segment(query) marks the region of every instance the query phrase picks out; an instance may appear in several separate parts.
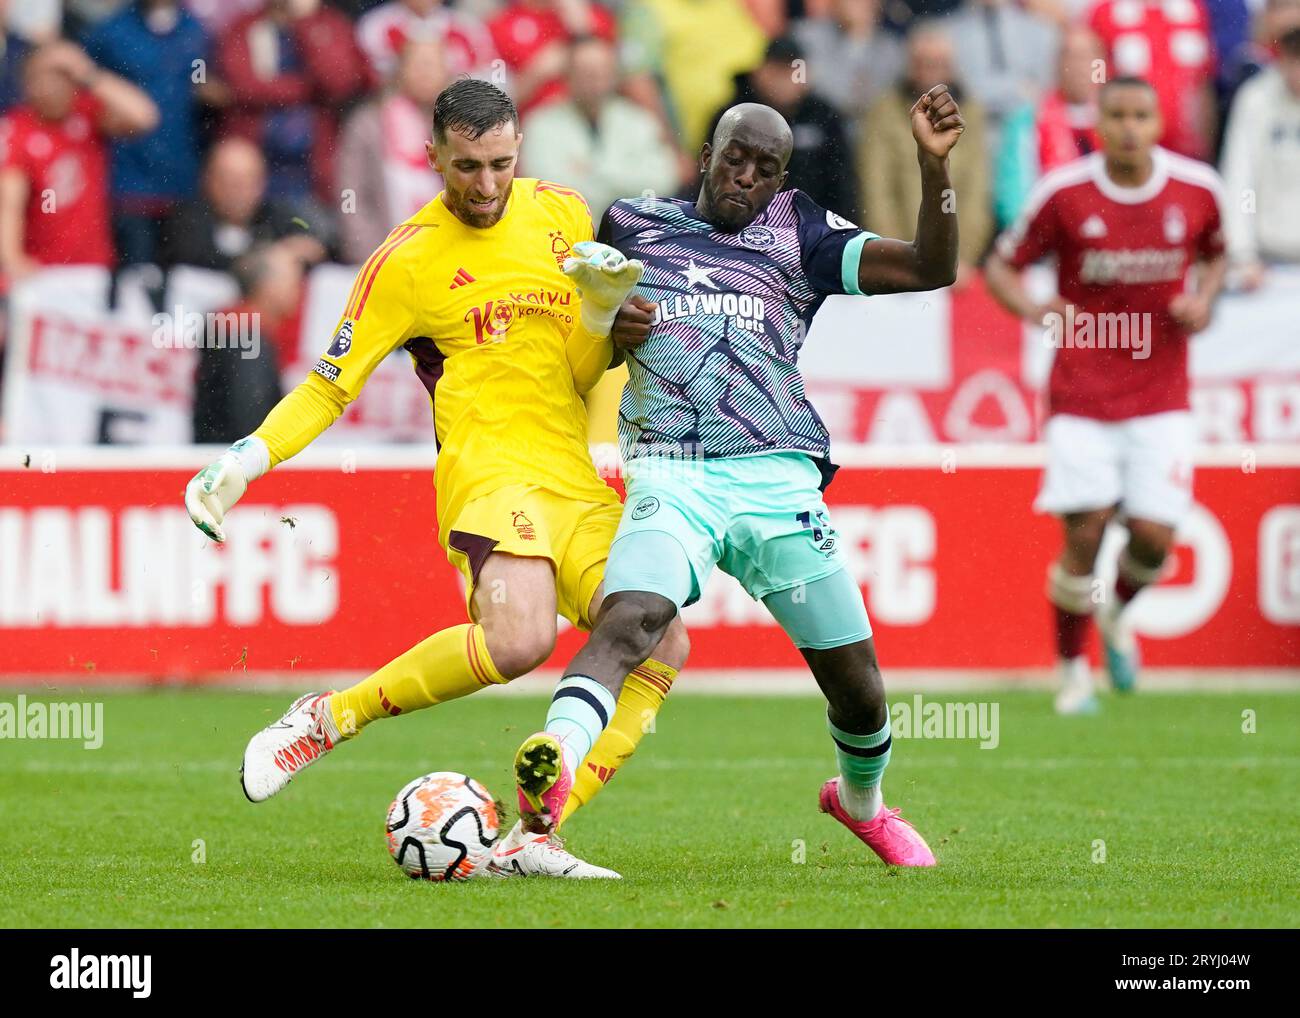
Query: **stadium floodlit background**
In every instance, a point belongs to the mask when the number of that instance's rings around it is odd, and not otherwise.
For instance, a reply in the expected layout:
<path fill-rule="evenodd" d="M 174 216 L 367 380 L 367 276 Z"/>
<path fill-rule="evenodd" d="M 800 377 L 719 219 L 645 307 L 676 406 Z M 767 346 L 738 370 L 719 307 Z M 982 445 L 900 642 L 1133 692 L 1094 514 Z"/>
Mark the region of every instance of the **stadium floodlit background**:
<path fill-rule="evenodd" d="M 1248 787 L 1222 786 L 1245 809 L 1295 771 L 1294 745 L 1203 741 L 1204 724 L 1244 730 L 1243 712 L 1271 707 L 1271 723 L 1295 730 L 1300 676 L 1300 134 L 1277 123 L 1300 103 L 1300 59 L 1281 54 L 1278 40 L 1300 28 L 1300 0 L 0 0 L 0 683 L 48 697 L 107 699 L 106 755 L 89 762 L 45 745 L 13 751 L 4 769 L 25 777 L 13 819 L 44 790 L 95 801 L 80 781 L 130 786 L 154 750 L 192 791 L 200 780 L 222 784 L 223 806 L 232 825 L 243 803 L 224 803 L 244 739 L 283 708 L 285 696 L 258 687 L 320 688 L 376 667 L 438 628 L 463 620 L 463 597 L 433 535 L 433 450 L 427 394 L 399 352 L 376 371 L 363 395 L 313 448 L 256 484 L 231 516 L 221 549 L 200 538 L 180 502 L 191 475 L 224 445 L 251 431 L 327 345 L 357 266 L 397 224 L 440 190 L 423 159 L 437 91 L 459 75 L 483 76 L 511 91 L 522 115 L 521 175 L 549 178 L 581 191 L 597 217 L 615 197 L 695 194 L 697 153 L 721 109 L 746 99 L 783 111 L 795 130 L 790 180 L 819 203 L 882 235 L 911 237 L 920 198 L 907 109 L 924 88 L 947 82 L 969 127 L 951 158 L 960 203 L 961 257 L 956 285 L 931 294 L 829 299 L 804 346 L 809 387 L 843 467 L 827 498 L 876 630 L 886 680 L 894 690 L 999 690 L 1005 737 L 989 780 L 947 755 L 903 773 L 917 811 L 940 841 L 954 790 L 1018 780 L 1021 767 L 1069 770 L 1051 726 L 1047 683 L 1053 674 L 1044 574 L 1059 547 L 1059 527 L 1030 510 L 1041 468 L 1042 394 L 1052 350 L 991 300 L 979 265 L 1044 170 L 1095 149 L 1098 84 L 1107 74 L 1148 77 L 1160 93 L 1168 147 L 1217 165 L 1224 177 L 1230 287 L 1209 330 L 1192 341 L 1193 402 L 1203 444 L 1197 460 L 1196 505 L 1166 576 L 1134 606 L 1144 644 L 1147 689 L 1179 689 L 1157 705 L 1110 702 L 1093 730 L 1110 732 L 1083 753 L 1129 761 L 1109 777 L 1123 788 L 1145 760 L 1171 784 L 1200 773 L 1192 744 L 1236 768 Z M 746 694 L 813 689 L 802 662 L 773 623 L 728 576 L 687 611 L 692 660 L 676 686 Z M 899 921 L 923 924 L 1291 921 L 1279 870 L 1241 870 L 1251 909 L 1220 915 L 1218 898 L 1152 904 L 1135 893 L 1111 910 L 1052 911 L 1052 885 L 1039 899 L 993 912 L 960 911 L 971 903 L 959 888 Z M 455 752 L 449 722 L 428 718 L 447 756 L 418 741 L 420 721 L 384 724 L 382 757 L 352 760 L 356 810 L 383 810 L 373 803 L 420 771 L 456 767 L 503 787 L 512 736 L 475 736 Z M 45 913 L 34 866 L 23 877 L 34 899 L 9 911 L 9 922 L 269 923 L 252 898 L 187 903 L 162 915 L 105 898 Z M 662 759 L 620 779 L 625 797 L 609 796 L 611 826 L 670 809 L 657 785 L 706 750 L 682 734 L 732 710 L 701 699 L 665 713 Z M 727 894 L 680 910 L 621 911 L 600 921 L 726 924 L 729 922 L 833 922 L 832 884 L 803 912 L 783 913 L 779 893 L 753 914 L 728 913 Z M 500 695 L 448 710 L 474 733 L 527 725 L 545 709 Z M 787 761 L 792 803 L 808 797 L 800 768 L 819 775 L 830 763 L 812 699 Z M 593 450 L 614 485 L 619 466 L 610 443 L 620 377 L 612 375 L 591 398 Z M 100 134 L 85 86 L 110 74 L 121 78 L 119 135 Z M 248 834 L 289 851 L 280 826 L 306 813 L 261 814 Z M 80 90 L 64 112 L 41 119 L 51 75 Z M 220 686 L 175 700 L 120 692 L 122 686 Z M 220 748 L 190 746 L 182 719 L 212 719 Z M 779 738 L 785 721 L 771 707 L 743 701 Z M 338 834 L 339 851 L 383 851 L 358 834 Z M 1171 839 L 1184 821 L 1183 804 L 1161 798 Z M 175 791 L 151 788 L 147 805 L 184 810 Z M 580 635 L 563 633 L 552 666 L 571 657 Z M 315 772 L 285 796 L 301 810 Z M 518 685 L 538 693 L 556 672 Z M 314 912 L 286 912 L 290 922 L 318 922 Z M 346 912 L 332 921 L 394 921 Z"/>

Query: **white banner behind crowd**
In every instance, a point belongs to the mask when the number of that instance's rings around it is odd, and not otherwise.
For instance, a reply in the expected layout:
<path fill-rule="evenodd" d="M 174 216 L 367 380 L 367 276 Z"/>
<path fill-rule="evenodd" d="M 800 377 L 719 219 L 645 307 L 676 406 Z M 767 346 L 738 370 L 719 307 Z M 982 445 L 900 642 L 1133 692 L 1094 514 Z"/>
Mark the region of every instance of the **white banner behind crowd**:
<path fill-rule="evenodd" d="M 232 279 L 222 274 L 183 268 L 168 275 L 161 309 L 150 300 L 150 285 L 161 278 L 152 267 L 123 273 L 111 306 L 109 273 L 96 267 L 47 270 L 15 287 L 11 295 L 2 410 L 6 442 L 30 445 L 117 444 L 182 444 L 190 441 L 196 348 L 205 317 L 232 305 L 238 296 Z M 1038 438 L 1041 393 L 1052 354 L 1040 331 L 1019 324 L 995 305 L 978 279 L 963 290 L 857 299 L 833 296 L 820 310 L 805 346 L 803 366 L 816 404 L 839 443 L 1028 442 Z M 1300 442 L 1300 270 L 1277 271 L 1256 294 L 1224 296 L 1212 327 L 1193 342 L 1194 404 L 1205 443 Z M 400 351 L 375 372 L 361 397 L 323 440 L 336 443 L 428 441 L 432 437 L 427 396 Z M 356 272 L 351 266 L 323 265 L 309 274 L 296 357 L 281 370 L 286 390 L 303 378 L 329 341 Z M 229 356 L 261 355 L 254 344 L 224 351 Z"/>

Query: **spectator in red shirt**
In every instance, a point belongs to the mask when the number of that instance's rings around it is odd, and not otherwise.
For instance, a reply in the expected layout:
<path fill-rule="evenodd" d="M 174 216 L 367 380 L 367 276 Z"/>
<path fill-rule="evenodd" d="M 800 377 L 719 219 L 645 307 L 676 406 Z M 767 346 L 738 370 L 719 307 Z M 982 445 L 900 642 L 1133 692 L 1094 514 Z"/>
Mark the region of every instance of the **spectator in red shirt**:
<path fill-rule="evenodd" d="M 1039 103 L 1035 119 L 1036 148 L 1038 155 L 1038 170 L 1041 174 L 1099 149 L 1100 141 L 1097 132 L 1097 99 L 1102 79 L 1095 73 L 1104 55 L 1100 42 L 1092 31 L 1082 26 L 1075 26 L 1067 30 L 1062 40 L 1058 63 L 1058 86 L 1045 95 Z"/>
<path fill-rule="evenodd" d="M 335 207 L 333 160 L 341 104 L 369 90 L 373 81 L 364 57 L 356 43 L 351 23 L 345 16 L 315 0 L 270 0 L 265 10 L 236 20 L 221 39 L 220 75 L 230 87 L 233 102 L 225 117 L 224 134 L 245 137 L 264 151 L 269 169 L 269 193 L 274 197 L 297 202 L 312 196 L 325 207 Z"/>
<path fill-rule="evenodd" d="M 1098 93 L 1105 75 L 1105 52 L 1099 39 L 1085 24 L 1074 24 L 1064 28 L 1058 57 L 1056 86 L 1034 104 L 1026 104 L 1006 119 L 995 159 L 993 178 L 994 205 L 999 226 L 1009 225 L 1019 214 L 1036 180 L 1043 174 L 1101 148 L 1096 126 Z"/>
<path fill-rule="evenodd" d="M 391 229 L 417 212 L 443 189 L 442 177 L 429 165 L 426 150 L 437 96 L 448 83 L 442 47 L 434 41 L 409 40 L 404 46 L 398 67 L 386 92 L 355 110 L 343 127 L 337 161 L 337 191 L 344 199 L 339 219 L 342 254 L 346 262 L 360 265 L 381 245 Z"/>
<path fill-rule="evenodd" d="M 509 89 L 522 115 L 550 100 L 567 95 L 568 44 L 577 38 L 595 36 L 611 43 L 617 42 L 617 27 L 613 15 L 604 7 L 586 0 L 514 0 L 488 23 L 492 38 L 511 76 Z"/>
<path fill-rule="evenodd" d="M 453 78 L 463 75 L 488 77 L 496 56 L 489 33 L 481 21 L 452 9 L 440 0 L 390 0 L 368 11 L 357 22 L 356 35 L 375 75 L 381 82 L 389 82 L 397 69 L 401 52 L 408 41 L 432 41 L 441 45 L 448 74 Z"/>
<path fill-rule="evenodd" d="M 9 110 L 0 126 L 0 268 L 12 281 L 47 265 L 82 264 L 112 266 L 115 261 L 110 228 L 106 138 L 152 132 L 159 120 L 157 107 L 145 92 L 123 79 L 97 67 L 78 46 L 64 40 L 42 46 L 28 57 L 23 73 L 23 102 Z"/>
<path fill-rule="evenodd" d="M 1209 157 L 1216 109 L 1213 91 L 1214 59 L 1209 20 L 1201 0 L 1100 0 L 1091 10 L 1088 21 L 1107 49 L 1109 61 L 1108 78 L 1135 76 L 1151 82 L 1157 94 L 1165 127 L 1160 145 L 1197 160 Z"/>

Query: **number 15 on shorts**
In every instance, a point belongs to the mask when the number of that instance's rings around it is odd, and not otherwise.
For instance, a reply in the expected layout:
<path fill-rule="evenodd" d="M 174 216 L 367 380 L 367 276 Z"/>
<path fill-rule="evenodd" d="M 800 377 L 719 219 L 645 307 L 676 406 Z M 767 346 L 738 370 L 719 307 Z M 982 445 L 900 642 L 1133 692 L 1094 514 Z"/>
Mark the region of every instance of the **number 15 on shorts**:
<path fill-rule="evenodd" d="M 814 511 L 804 511 L 796 514 L 796 519 L 805 530 L 811 530 L 811 537 L 814 543 L 819 544 L 824 540 L 828 532 L 833 533 L 824 510 L 819 509 Z"/>

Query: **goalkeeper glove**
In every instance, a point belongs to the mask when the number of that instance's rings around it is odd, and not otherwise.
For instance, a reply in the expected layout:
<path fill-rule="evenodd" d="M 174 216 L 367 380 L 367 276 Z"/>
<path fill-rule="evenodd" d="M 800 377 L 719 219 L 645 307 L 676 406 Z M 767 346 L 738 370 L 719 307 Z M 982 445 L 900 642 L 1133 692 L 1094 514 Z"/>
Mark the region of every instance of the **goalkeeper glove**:
<path fill-rule="evenodd" d="M 582 300 L 580 313 L 583 327 L 593 335 L 608 336 L 619 308 L 640 279 L 643 271 L 643 263 L 634 259 L 630 260 L 612 247 L 593 241 L 581 241 L 574 245 L 573 252 L 576 256 L 565 259 L 563 270 L 577 285 Z"/>
<path fill-rule="evenodd" d="M 191 479 L 185 488 L 185 505 L 192 521 L 208 537 L 219 543 L 225 539 L 221 524 L 226 514 L 244 494 L 249 483 L 267 471 L 270 466 L 269 450 L 260 438 L 249 436 L 235 443 L 215 461 L 204 468 Z"/>

